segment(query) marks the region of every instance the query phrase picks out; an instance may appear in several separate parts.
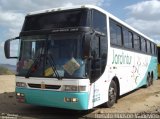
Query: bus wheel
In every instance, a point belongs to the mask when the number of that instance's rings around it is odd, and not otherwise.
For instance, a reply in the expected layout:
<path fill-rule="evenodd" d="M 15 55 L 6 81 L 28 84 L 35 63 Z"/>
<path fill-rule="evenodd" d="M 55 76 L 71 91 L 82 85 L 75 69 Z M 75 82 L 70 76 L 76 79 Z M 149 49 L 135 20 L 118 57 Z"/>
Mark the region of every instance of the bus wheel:
<path fill-rule="evenodd" d="M 106 102 L 106 107 L 108 107 L 109 108 L 113 106 L 117 99 L 117 86 L 114 80 L 112 80 L 110 86 L 109 87 L 108 98 L 108 102 Z"/>
<path fill-rule="evenodd" d="M 151 84 L 151 80 L 152 80 L 150 75 L 148 73 L 147 78 L 147 79 L 146 83 L 145 88 L 149 87 Z"/>
<path fill-rule="evenodd" d="M 153 74 L 149 77 L 151 77 L 150 85 L 153 85 Z"/>

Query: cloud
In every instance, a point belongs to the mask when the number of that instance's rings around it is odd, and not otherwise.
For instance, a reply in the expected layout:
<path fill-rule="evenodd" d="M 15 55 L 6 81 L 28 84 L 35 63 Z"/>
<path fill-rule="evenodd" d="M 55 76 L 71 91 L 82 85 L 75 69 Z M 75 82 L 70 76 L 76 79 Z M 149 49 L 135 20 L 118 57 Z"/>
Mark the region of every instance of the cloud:
<path fill-rule="evenodd" d="M 151 35 L 155 35 L 160 34 L 160 20 L 155 20 L 157 21 L 153 20 L 149 20 L 151 21 L 145 20 L 140 19 L 132 17 L 127 19 L 126 18 L 126 22 L 132 24 L 132 26 L 137 27 L 135 28 L 139 29 L 144 32 Z"/>
<path fill-rule="evenodd" d="M 2 47 L 3 49 L 4 45 L 5 42 L 4 41 L 0 43 L 0 47 Z"/>
<path fill-rule="evenodd" d="M 25 16 L 28 12 L 32 12 L 34 11 L 46 9 L 58 7 L 68 7 L 78 5 L 91 4 L 99 6 L 103 6 L 104 0 L 0 0 L 0 31 L 1 35 L 0 40 L 0 51 L 1 49 L 0 56 L 0 62 L 7 63 L 8 63 L 8 60 L 4 60 L 3 46 L 5 39 L 6 39 L 18 36 L 23 24 Z M 15 65 L 15 60 L 14 63 Z M 11 61 L 10 59 L 9 61 Z"/>
<path fill-rule="evenodd" d="M 25 15 L 29 12 L 45 9 L 57 7 L 64 7 L 64 6 L 68 7 L 81 4 L 92 4 L 96 5 L 101 6 L 104 1 L 105 0 L 64 0 L 58 0 L 54 1 L 48 0 L 18 0 L 20 1 L 14 0 L 0 0 L 0 27 L 7 28 L 8 28 L 8 34 L 12 34 L 8 36 L 10 36 L 14 35 L 16 32 L 16 36 L 18 32 L 20 32 L 24 19 Z"/>
<path fill-rule="evenodd" d="M 140 2 L 136 4 L 126 7 L 126 9 L 130 10 L 130 14 L 133 15 L 134 15 L 135 18 L 150 20 L 154 20 L 152 19 L 156 20 L 159 19 L 160 13 L 160 1 L 158 0 L 149 0 L 151 1 L 146 1 Z"/>
<path fill-rule="evenodd" d="M 17 36 L 19 31 L 20 31 L 21 28 L 24 20 L 24 15 L 25 14 L 12 12 L 0 10 L 0 15 L 1 13 L 0 18 L 0 27 L 4 29 L 5 29 L 4 34 L 9 37 L 12 37 L 16 35 Z"/>
<path fill-rule="evenodd" d="M 81 4 L 91 4 L 98 5 L 98 6 L 102 5 L 102 4 L 104 0 L 65 0 L 65 3 L 64 0 L 58 0 L 54 1 L 48 0 L 18 0 L 20 1 L 14 0 L 0 0 L 0 25 L 1 29 L 2 27 L 7 29 L 7 35 L 10 34 L 9 36 L 13 36 L 18 35 L 18 32 L 20 32 L 24 19 L 25 15 L 29 12 L 45 9 L 57 7 L 68 7 Z"/>
<path fill-rule="evenodd" d="M 36 10 L 49 9 L 47 8 L 62 7 L 68 5 L 75 5 L 88 4 L 92 4 L 100 6 L 103 4 L 104 0 L 64 0 L 66 1 L 62 0 L 53 0 L 55 1 L 47 0 L 19 0 L 18 3 L 19 4 L 14 4 L 17 3 L 17 0 L 0 0 L 0 6 L 1 8 L 6 10 L 10 10 L 14 11 L 15 10 L 21 12 L 30 12 Z"/>
<path fill-rule="evenodd" d="M 148 0 L 146 1 L 140 2 L 136 4 L 132 5 L 126 7 L 125 9 L 129 10 L 128 12 L 129 18 L 125 20 L 127 23 L 132 24 L 130 25 L 136 28 L 145 34 L 146 34 L 150 37 L 154 39 L 156 42 L 160 42 L 158 39 L 160 38 L 160 1 L 158 0 Z"/>

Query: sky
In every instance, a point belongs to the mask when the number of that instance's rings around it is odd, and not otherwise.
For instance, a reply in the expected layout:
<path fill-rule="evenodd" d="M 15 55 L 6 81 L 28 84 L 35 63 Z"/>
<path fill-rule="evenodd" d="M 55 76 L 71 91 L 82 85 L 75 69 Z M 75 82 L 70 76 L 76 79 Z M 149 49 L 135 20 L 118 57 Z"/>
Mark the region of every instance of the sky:
<path fill-rule="evenodd" d="M 25 16 L 27 13 L 39 10 L 58 7 L 72 6 L 77 5 L 90 4 L 98 6 L 109 12 L 120 19 L 124 21 L 130 25 L 151 38 L 155 40 L 156 43 L 160 43 L 160 0 L 0 0 L 0 64 L 16 64 L 16 60 L 12 59 L 6 59 L 4 55 L 4 44 L 5 40 L 18 36 L 21 30 L 24 20 Z M 13 51 L 16 51 L 17 47 L 15 45 Z"/>

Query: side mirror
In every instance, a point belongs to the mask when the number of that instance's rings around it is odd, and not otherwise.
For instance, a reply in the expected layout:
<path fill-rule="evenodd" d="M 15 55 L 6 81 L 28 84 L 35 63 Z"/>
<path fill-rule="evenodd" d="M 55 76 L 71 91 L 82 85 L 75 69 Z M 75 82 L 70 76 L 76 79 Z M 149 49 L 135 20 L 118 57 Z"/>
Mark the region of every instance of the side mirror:
<path fill-rule="evenodd" d="M 18 45 L 14 42 L 13 41 L 17 41 L 19 39 L 19 37 L 13 38 L 12 39 L 9 39 L 5 42 L 5 44 L 4 44 L 4 52 L 5 52 L 5 56 L 8 60 L 9 58 L 19 58 L 16 56 L 11 55 L 11 50 L 14 49 L 14 47 L 10 45 L 13 45 L 13 43 L 16 45 Z M 12 43 L 13 42 L 13 43 Z M 12 43 L 12 44 L 11 43 Z M 16 48 L 17 48 L 17 47 Z"/>
<path fill-rule="evenodd" d="M 90 53 L 91 43 L 91 35 L 89 34 L 85 34 L 83 41 L 83 50 L 82 57 L 85 59 L 90 57 Z"/>

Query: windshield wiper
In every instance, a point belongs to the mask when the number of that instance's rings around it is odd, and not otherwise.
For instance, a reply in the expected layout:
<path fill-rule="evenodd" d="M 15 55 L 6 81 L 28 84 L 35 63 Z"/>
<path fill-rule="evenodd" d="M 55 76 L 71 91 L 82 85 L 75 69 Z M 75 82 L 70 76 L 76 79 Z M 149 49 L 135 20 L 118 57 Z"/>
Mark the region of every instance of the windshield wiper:
<path fill-rule="evenodd" d="M 55 75 L 58 80 L 62 80 L 62 76 L 61 78 L 56 68 L 56 66 L 54 60 L 52 56 L 48 54 L 47 57 L 48 62 L 49 61 L 50 66 L 51 66 L 53 71 Z"/>
<path fill-rule="evenodd" d="M 35 59 L 33 63 L 29 69 L 25 77 L 25 78 L 29 78 L 30 75 L 33 70 L 34 67 L 40 62 L 43 55 L 42 54 L 41 52 Z"/>
<path fill-rule="evenodd" d="M 46 62 L 48 61 L 50 65 L 51 66 L 54 73 L 57 79 L 60 80 L 63 78 L 61 77 L 60 76 L 56 68 L 56 66 L 54 60 L 52 56 L 48 54 L 48 45 L 46 42 L 45 47 L 44 47 L 40 50 L 43 52 L 40 52 L 40 53 L 35 59 L 33 63 L 29 69 L 25 77 L 25 78 L 29 78 L 29 77 L 32 72 L 34 67 L 40 62 L 42 57 L 43 57 L 43 60 L 42 60 L 44 64 L 44 70 L 45 68 Z M 39 69 L 34 69 L 37 70 Z"/>
<path fill-rule="evenodd" d="M 46 63 L 48 61 L 50 65 L 51 66 L 54 73 L 57 79 L 60 80 L 62 79 L 59 74 L 56 68 L 56 66 L 53 58 L 48 52 L 48 50 L 49 46 L 48 48 L 49 43 L 47 38 L 46 42 L 45 51 L 45 57 Z M 44 66 L 46 64 L 45 62 Z"/>
<path fill-rule="evenodd" d="M 49 63 L 52 68 L 53 71 L 57 79 L 60 80 L 62 79 L 59 74 L 56 68 L 53 57 L 51 55 L 47 55 L 46 58 L 46 59 Z M 28 71 L 25 77 L 25 78 L 29 78 L 29 77 L 31 73 L 33 68 L 40 62 L 43 55 L 41 54 L 39 54 L 34 61 L 32 65 Z"/>

